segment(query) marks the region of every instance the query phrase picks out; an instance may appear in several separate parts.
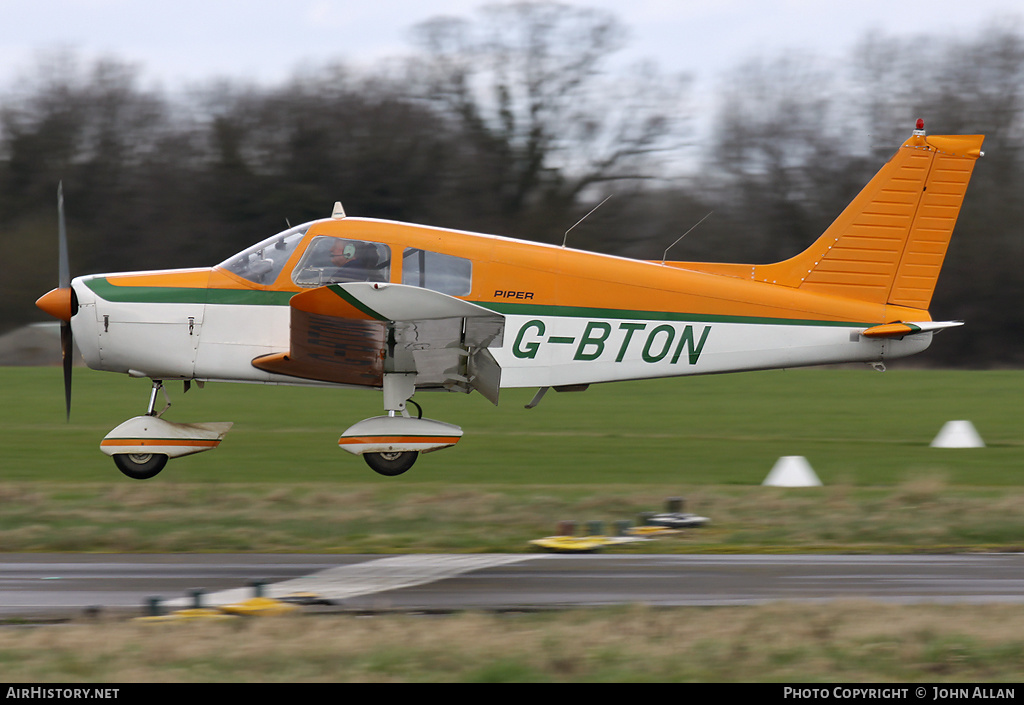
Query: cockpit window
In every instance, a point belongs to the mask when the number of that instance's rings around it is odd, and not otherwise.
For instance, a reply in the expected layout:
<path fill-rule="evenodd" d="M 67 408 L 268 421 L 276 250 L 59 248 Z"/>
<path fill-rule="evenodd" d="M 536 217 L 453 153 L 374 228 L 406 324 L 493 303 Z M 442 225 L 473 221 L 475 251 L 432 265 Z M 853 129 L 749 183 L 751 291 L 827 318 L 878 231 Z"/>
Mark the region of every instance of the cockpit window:
<path fill-rule="evenodd" d="M 471 278 L 472 272 L 472 262 L 468 259 L 412 248 L 405 248 L 403 255 L 402 284 L 417 286 L 453 296 L 461 296 L 470 294 L 472 286 Z"/>
<path fill-rule="evenodd" d="M 367 241 L 324 236 L 320 236 L 313 239 L 293 273 L 293 280 L 296 285 L 304 287 L 317 287 L 333 283 L 360 282 L 385 282 L 389 281 L 390 263 L 390 250 L 387 245 Z"/>
<path fill-rule="evenodd" d="M 309 228 L 313 223 L 306 223 L 277 234 L 222 262 L 219 266 L 254 283 L 268 285 L 273 283 L 281 272 L 286 262 Z"/>

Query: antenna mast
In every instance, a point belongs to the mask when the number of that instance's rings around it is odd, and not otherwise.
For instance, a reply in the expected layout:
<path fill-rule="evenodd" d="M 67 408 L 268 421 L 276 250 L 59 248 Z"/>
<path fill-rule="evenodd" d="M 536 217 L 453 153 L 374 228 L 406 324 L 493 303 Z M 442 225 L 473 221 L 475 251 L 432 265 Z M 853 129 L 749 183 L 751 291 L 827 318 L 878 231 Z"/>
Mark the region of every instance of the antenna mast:
<path fill-rule="evenodd" d="M 562 248 L 566 246 L 567 237 L 569 232 L 576 227 L 611 198 L 613 194 L 610 194 L 598 204 L 565 232 L 563 239 Z"/>
<path fill-rule="evenodd" d="M 677 244 L 687 235 L 707 219 L 714 212 L 711 211 L 689 229 L 674 242 L 664 251 L 662 265 L 664 265 L 667 259 L 667 254 L 669 250 Z"/>

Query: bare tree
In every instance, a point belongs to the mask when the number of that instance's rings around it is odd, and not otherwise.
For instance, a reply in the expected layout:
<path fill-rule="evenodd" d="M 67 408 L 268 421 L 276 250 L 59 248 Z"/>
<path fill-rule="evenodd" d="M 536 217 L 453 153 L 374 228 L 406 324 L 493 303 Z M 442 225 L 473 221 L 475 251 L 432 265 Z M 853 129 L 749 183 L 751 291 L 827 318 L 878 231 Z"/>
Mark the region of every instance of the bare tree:
<path fill-rule="evenodd" d="M 415 27 L 414 40 L 425 54 L 415 65 L 415 78 L 424 98 L 457 123 L 481 167 L 475 180 L 495 216 L 506 220 L 555 209 L 566 213 L 589 191 L 610 182 L 650 179 L 659 174 L 652 158 L 680 145 L 685 78 L 664 76 L 650 65 L 612 74 L 610 57 L 622 47 L 627 32 L 614 16 L 602 11 L 554 3 L 520 1 L 484 7 L 475 21 L 439 17 Z M 536 238 L 552 237 L 572 223 L 559 224 L 550 233 L 530 232 Z M 536 228 L 539 219 L 525 219 Z"/>

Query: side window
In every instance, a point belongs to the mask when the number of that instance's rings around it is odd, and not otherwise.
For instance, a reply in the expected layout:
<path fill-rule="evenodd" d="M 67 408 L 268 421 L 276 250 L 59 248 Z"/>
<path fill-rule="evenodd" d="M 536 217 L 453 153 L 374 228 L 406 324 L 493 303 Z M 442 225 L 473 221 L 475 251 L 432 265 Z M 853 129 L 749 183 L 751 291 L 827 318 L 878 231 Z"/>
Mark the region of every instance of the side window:
<path fill-rule="evenodd" d="M 472 262 L 467 259 L 418 249 L 406 248 L 403 254 L 402 284 L 421 287 L 454 296 L 469 295 L 472 287 Z"/>
<path fill-rule="evenodd" d="M 384 244 L 358 240 L 324 236 L 320 236 L 313 239 L 293 273 L 293 280 L 296 285 L 307 287 L 317 287 L 333 283 L 362 282 L 385 282 L 389 281 L 390 263 L 390 249 Z"/>

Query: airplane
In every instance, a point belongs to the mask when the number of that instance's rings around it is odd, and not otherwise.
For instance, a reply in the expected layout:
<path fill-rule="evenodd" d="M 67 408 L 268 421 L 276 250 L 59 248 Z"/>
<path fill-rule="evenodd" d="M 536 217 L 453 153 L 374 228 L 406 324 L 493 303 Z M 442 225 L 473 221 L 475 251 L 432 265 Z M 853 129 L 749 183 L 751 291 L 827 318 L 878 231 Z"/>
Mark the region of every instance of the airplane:
<path fill-rule="evenodd" d="M 460 427 L 425 417 L 413 396 L 417 391 L 477 392 L 496 405 L 502 388 L 538 388 L 530 409 L 550 390 L 580 391 L 595 383 L 864 361 L 875 366 L 926 350 L 934 334 L 964 321 L 933 321 L 927 310 L 975 163 L 982 154 L 983 135 L 928 136 L 920 119 L 915 130 L 824 233 L 801 254 L 774 264 L 643 261 L 496 236 L 375 219 L 348 217 L 337 202 L 331 217 L 291 227 L 212 267 L 69 277 L 62 195 L 58 196 L 60 262 L 58 287 L 41 297 L 36 305 L 61 321 L 66 407 L 69 416 L 72 338 L 89 367 L 152 380 L 147 411 L 114 428 L 100 445 L 128 478 L 151 479 L 169 459 L 216 448 L 232 424 L 185 424 L 165 420 L 155 406 L 165 381 L 230 382 L 380 389 L 386 414 L 357 422 L 342 433 L 337 443 L 385 477 L 407 472 L 421 454 L 454 446 L 463 435 Z"/>

